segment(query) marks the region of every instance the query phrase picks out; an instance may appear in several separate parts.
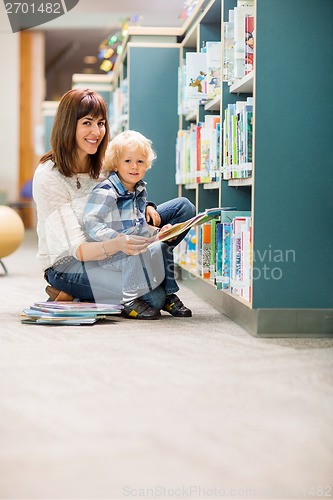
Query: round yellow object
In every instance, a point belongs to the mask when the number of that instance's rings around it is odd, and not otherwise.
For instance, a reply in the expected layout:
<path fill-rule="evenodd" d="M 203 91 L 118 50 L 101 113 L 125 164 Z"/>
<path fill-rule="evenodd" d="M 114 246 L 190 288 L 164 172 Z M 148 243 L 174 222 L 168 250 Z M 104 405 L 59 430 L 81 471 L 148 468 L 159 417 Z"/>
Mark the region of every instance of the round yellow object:
<path fill-rule="evenodd" d="M 23 240 L 24 234 L 24 225 L 22 220 L 15 210 L 7 206 L 0 206 L 0 259 L 9 255 L 15 251 L 19 247 Z"/>

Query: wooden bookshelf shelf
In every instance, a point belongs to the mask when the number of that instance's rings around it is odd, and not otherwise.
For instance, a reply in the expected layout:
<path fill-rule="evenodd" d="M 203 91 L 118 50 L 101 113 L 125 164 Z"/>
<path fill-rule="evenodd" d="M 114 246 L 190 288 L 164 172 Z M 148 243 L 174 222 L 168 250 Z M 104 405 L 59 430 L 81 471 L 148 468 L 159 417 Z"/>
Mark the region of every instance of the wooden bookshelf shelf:
<path fill-rule="evenodd" d="M 186 190 L 193 190 L 197 189 L 198 185 L 197 183 L 188 183 L 190 184 L 185 184 L 184 187 Z"/>
<path fill-rule="evenodd" d="M 198 114 L 197 111 L 193 111 L 189 113 L 185 116 L 185 120 L 189 122 L 194 121 L 198 120 L 197 119 Z"/>
<path fill-rule="evenodd" d="M 221 101 L 221 96 L 219 95 L 213 99 L 206 102 L 204 106 L 205 111 L 220 111 Z"/>
<path fill-rule="evenodd" d="M 233 187 L 248 186 L 252 186 L 253 182 L 252 177 L 251 178 L 239 179 L 234 179 L 228 180 L 228 185 Z"/>
<path fill-rule="evenodd" d="M 218 189 L 220 188 L 220 183 L 218 182 L 210 182 L 206 183 L 203 183 L 203 189 L 207 190 Z"/>
<path fill-rule="evenodd" d="M 239 81 L 230 86 L 230 93 L 240 94 L 241 93 L 252 93 L 253 91 L 254 72 L 252 71 Z"/>

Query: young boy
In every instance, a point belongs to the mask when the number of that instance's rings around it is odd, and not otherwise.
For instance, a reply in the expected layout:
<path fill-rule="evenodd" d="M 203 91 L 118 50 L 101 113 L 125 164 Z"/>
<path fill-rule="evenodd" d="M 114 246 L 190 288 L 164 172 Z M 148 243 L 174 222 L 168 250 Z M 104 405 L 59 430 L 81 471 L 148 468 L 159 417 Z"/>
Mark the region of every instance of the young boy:
<path fill-rule="evenodd" d="M 152 235 L 156 230 L 153 226 L 149 226 L 146 220 L 147 197 L 146 184 L 143 180 L 145 173 L 151 166 L 156 157 L 151 141 L 137 131 L 128 130 L 117 135 L 109 144 L 105 158 L 104 168 L 110 172 L 109 177 L 94 188 L 84 211 L 84 219 L 85 230 L 89 238 L 94 241 L 103 241 L 114 238 L 120 233 L 146 238 Z M 144 306 L 144 295 L 162 283 L 166 298 L 163 309 L 178 317 L 188 317 L 192 315 L 191 310 L 185 307 L 175 293 L 179 288 L 174 277 L 173 255 L 164 242 L 151 248 L 147 248 L 141 255 L 127 255 L 121 252 L 107 257 L 100 265 L 109 266 L 122 273 L 123 286 L 124 316 L 140 318 L 140 312 Z M 159 220 L 158 213 L 150 206 L 149 217 L 153 222 Z M 165 225 L 160 231 L 167 229 L 171 225 Z"/>

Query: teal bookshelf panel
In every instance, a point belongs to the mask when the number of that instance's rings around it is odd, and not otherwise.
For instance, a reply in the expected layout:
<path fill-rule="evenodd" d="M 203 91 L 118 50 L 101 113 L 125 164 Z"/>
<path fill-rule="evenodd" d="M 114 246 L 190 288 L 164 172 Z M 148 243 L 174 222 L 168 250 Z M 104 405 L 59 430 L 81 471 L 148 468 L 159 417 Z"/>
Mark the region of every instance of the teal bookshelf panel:
<path fill-rule="evenodd" d="M 167 47 L 129 47 L 128 75 L 130 79 L 129 128 L 139 131 L 152 140 L 154 148 L 157 154 L 157 158 L 152 167 L 147 173 L 145 179 L 148 184 L 148 198 L 158 204 L 177 196 L 177 187 L 175 183 L 175 151 L 178 126 L 177 104 L 178 94 L 178 82 L 179 48 Z"/>
<path fill-rule="evenodd" d="M 331 226 L 333 214 L 333 198 L 330 187 L 333 182 L 333 161 L 332 146 L 333 124 L 333 28 L 333 2 L 329 0 L 279 0 L 257 0 L 256 43 L 255 169 L 254 208 L 254 266 L 253 307 L 258 308 L 333 308 L 333 232 Z"/>

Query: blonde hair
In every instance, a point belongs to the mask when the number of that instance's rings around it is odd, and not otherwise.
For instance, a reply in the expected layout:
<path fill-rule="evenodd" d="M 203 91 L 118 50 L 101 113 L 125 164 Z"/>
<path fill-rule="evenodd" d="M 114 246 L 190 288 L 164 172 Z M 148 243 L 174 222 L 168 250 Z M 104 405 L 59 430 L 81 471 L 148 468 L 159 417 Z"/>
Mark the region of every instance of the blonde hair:
<path fill-rule="evenodd" d="M 146 159 L 147 169 L 151 168 L 153 162 L 156 158 L 156 154 L 152 147 L 152 141 L 151 141 L 139 132 L 131 130 L 127 130 L 121 133 L 120 133 L 113 139 L 108 144 L 103 164 L 104 170 L 113 171 L 117 168 L 120 158 L 123 154 L 125 148 L 132 147 L 137 147 Z"/>

